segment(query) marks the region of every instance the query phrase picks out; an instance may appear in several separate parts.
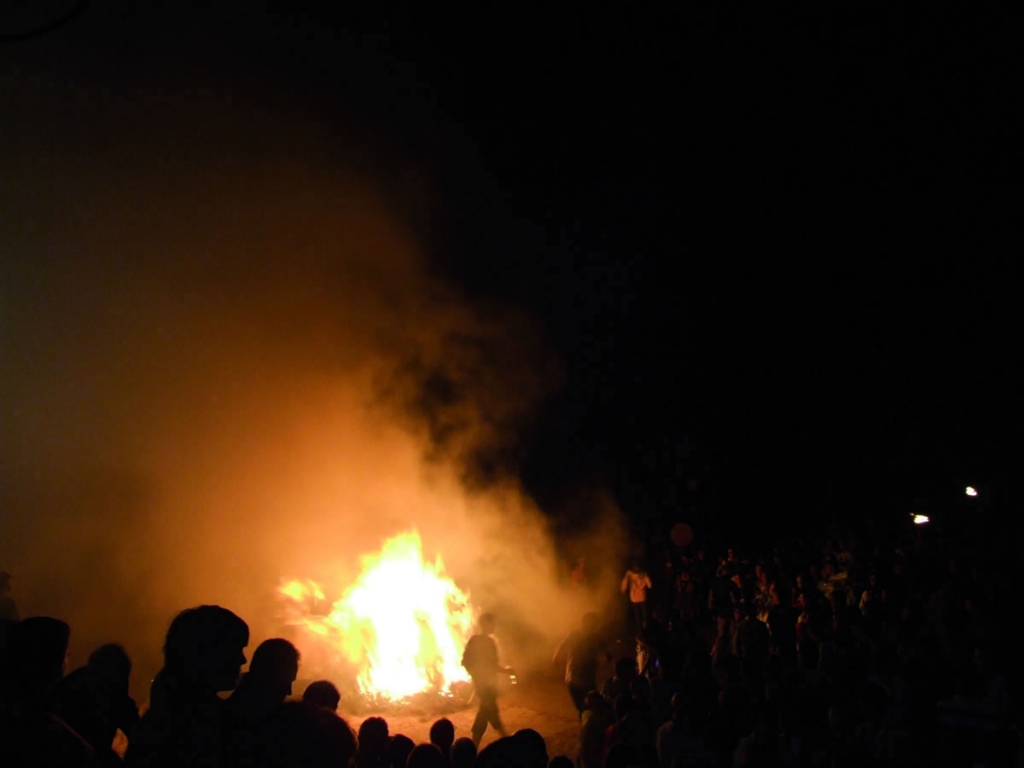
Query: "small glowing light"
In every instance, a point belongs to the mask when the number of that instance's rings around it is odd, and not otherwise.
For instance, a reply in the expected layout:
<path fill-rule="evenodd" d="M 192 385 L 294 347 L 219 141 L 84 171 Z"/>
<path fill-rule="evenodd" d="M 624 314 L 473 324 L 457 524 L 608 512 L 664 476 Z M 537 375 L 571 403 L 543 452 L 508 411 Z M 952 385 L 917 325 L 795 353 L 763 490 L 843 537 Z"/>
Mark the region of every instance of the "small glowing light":
<path fill-rule="evenodd" d="M 970 486 L 966 486 L 966 496 L 975 497 L 979 494 L 976 489 Z"/>
<path fill-rule="evenodd" d="M 929 523 L 929 517 L 925 515 L 919 514 L 913 514 L 913 524 L 920 525 Z"/>

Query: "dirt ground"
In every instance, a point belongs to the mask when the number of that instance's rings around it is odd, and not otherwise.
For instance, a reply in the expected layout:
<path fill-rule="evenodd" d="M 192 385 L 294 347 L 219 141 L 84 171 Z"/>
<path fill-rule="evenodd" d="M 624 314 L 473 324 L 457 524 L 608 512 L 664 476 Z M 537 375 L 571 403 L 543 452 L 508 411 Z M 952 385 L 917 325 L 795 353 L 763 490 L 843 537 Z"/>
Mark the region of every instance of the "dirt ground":
<path fill-rule="evenodd" d="M 552 673 L 531 673 L 520 678 L 520 682 L 499 699 L 502 720 L 509 734 L 524 728 L 531 728 L 539 732 L 546 740 L 549 758 L 562 754 L 574 759 L 577 751 L 579 725 L 577 713 L 563 684 Z M 404 734 L 417 743 L 429 741 L 429 728 L 439 716 L 422 713 L 406 715 L 382 714 L 388 722 L 390 734 Z M 454 724 L 456 737 L 471 737 L 471 728 L 476 712 L 475 704 L 466 709 L 446 715 Z M 351 715 L 345 711 L 343 702 L 339 711 L 355 730 L 370 714 Z M 481 744 L 481 748 L 496 740 L 499 736 L 489 728 Z"/>

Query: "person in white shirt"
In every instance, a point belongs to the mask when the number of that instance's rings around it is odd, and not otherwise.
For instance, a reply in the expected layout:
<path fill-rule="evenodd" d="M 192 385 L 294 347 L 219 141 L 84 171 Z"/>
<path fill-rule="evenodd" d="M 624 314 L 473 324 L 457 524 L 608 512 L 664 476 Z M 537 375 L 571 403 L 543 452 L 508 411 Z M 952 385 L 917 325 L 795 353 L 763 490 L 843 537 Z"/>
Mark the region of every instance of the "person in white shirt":
<path fill-rule="evenodd" d="M 621 583 L 620 590 L 624 595 L 628 590 L 631 612 L 634 618 L 636 633 L 641 632 L 648 619 L 647 596 L 648 591 L 652 586 L 652 582 L 649 576 L 638 562 L 634 561 L 626 572 Z"/>

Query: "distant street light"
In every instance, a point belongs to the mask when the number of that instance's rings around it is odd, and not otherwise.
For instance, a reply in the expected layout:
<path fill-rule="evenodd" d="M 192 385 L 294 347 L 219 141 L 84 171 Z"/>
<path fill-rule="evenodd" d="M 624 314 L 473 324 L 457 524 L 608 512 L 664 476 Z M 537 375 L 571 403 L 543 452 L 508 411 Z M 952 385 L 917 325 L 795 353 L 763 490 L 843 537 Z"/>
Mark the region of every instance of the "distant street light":
<path fill-rule="evenodd" d="M 919 514 L 913 514 L 913 524 L 920 525 L 929 523 L 929 517 L 925 515 Z"/>
<path fill-rule="evenodd" d="M 965 492 L 967 496 L 971 497 L 975 497 L 979 494 L 976 489 L 970 486 L 967 486 Z"/>

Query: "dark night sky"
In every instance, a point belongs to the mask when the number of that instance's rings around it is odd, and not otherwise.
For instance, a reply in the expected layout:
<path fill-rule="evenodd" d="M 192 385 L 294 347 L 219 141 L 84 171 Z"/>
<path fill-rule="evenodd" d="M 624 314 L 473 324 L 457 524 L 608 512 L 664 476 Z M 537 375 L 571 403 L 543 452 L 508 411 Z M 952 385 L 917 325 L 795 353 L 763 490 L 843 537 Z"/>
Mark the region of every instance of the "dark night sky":
<path fill-rule="evenodd" d="M 341 12 L 311 4 L 281 3 L 264 12 L 225 9 L 212 20 L 179 12 L 131 11 L 97 33 L 117 42 L 88 56 L 97 71 L 143 73 L 186 38 L 192 46 L 190 66 L 257 72 L 264 78 L 303 94 L 330 120 L 333 89 L 363 107 L 335 118 L 388 134 L 430 162 L 446 201 L 441 215 L 423 224 L 439 269 L 474 294 L 514 301 L 540 318 L 565 367 L 565 384 L 525 435 L 516 458 L 528 487 L 543 500 L 578 482 L 603 477 L 632 514 L 676 517 L 687 478 L 710 466 L 722 512 L 791 515 L 953 494 L 966 481 L 1000 483 L 1015 475 L 1020 429 L 1019 301 L 1008 266 L 1020 250 L 1016 190 L 1019 121 L 1010 36 L 998 19 L 904 18 L 885 3 L 826 15 L 815 6 L 783 11 L 765 6 L 718 14 L 569 7 L 537 14 L 520 8 Z M 90 23 L 90 8 L 70 26 Z"/>

